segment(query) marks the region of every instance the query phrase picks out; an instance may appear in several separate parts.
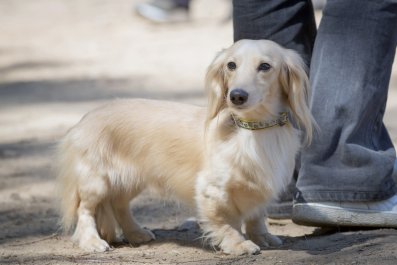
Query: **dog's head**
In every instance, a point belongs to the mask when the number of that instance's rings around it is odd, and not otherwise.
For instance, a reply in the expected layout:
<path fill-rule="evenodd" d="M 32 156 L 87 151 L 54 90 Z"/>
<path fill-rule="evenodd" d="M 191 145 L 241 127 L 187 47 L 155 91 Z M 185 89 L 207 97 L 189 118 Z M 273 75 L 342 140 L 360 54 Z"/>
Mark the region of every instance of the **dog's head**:
<path fill-rule="evenodd" d="M 209 102 L 207 120 L 215 118 L 221 110 L 228 108 L 234 114 L 243 118 L 253 120 L 261 120 L 271 116 L 276 116 L 281 112 L 289 109 L 302 129 L 306 131 L 306 141 L 311 142 L 314 121 L 308 107 L 308 94 L 309 84 L 304 63 L 299 55 L 292 50 L 286 49 L 271 41 L 265 40 L 241 40 L 218 54 L 208 69 L 206 77 L 206 86 Z"/>

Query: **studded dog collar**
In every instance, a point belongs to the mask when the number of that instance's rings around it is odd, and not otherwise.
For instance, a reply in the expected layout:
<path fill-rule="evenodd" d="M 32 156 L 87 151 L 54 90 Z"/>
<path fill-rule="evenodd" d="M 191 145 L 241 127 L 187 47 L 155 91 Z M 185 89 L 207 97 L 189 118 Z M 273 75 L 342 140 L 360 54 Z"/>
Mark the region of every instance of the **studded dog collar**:
<path fill-rule="evenodd" d="M 237 126 L 244 129 L 251 130 L 259 130 L 269 128 L 276 126 L 283 126 L 288 123 L 289 119 L 288 118 L 288 113 L 283 111 L 277 119 L 261 121 L 257 121 L 245 120 L 238 117 L 232 114 L 232 118 Z"/>

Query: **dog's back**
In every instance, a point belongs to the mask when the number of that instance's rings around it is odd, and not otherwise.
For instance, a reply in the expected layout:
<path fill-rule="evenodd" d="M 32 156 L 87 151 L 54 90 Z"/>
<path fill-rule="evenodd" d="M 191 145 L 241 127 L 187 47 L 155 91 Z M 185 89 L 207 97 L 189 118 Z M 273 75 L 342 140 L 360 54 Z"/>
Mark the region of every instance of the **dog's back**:
<path fill-rule="evenodd" d="M 75 223 L 81 194 L 91 194 L 105 203 L 121 194 L 129 199 L 135 196 L 143 189 L 149 186 L 159 191 L 174 195 L 189 203 L 193 203 L 195 176 L 202 164 L 205 109 L 188 105 L 171 103 L 162 101 L 144 100 L 117 100 L 105 106 L 88 113 L 77 125 L 70 130 L 59 146 L 59 180 L 61 188 L 63 226 L 68 231 Z M 97 223 L 110 221 L 97 219 Z"/>

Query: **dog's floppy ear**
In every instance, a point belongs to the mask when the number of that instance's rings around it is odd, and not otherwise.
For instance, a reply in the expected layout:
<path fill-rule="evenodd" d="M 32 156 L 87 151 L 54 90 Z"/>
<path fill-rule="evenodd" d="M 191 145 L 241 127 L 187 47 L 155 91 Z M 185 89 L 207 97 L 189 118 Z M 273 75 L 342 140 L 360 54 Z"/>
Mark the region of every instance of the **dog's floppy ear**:
<path fill-rule="evenodd" d="M 312 116 L 308 106 L 309 94 L 309 82 L 306 70 L 306 67 L 301 57 L 294 50 L 286 50 L 284 53 L 284 60 L 281 73 L 281 83 L 287 96 L 290 109 L 296 120 L 299 127 L 305 131 L 305 143 L 310 144 L 313 134 L 313 129 L 316 128 L 316 124 Z"/>
<path fill-rule="evenodd" d="M 227 89 L 226 78 L 224 70 L 224 67 L 226 55 L 226 50 L 221 50 L 223 51 L 219 52 L 209 67 L 208 67 L 205 80 L 205 84 L 208 100 L 207 121 L 208 121 L 216 117 L 220 111 L 225 107 L 225 101 L 227 94 Z"/>

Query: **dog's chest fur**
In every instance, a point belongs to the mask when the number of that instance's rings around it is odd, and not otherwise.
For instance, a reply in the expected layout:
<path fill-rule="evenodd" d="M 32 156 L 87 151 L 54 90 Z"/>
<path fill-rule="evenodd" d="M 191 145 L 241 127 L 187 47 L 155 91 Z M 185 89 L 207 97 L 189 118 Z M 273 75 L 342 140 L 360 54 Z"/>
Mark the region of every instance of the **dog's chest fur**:
<path fill-rule="evenodd" d="M 264 203 L 281 191 L 288 183 L 292 175 L 295 162 L 295 158 L 299 145 L 299 137 L 297 132 L 290 124 L 283 127 L 278 127 L 257 131 L 251 131 L 243 129 L 237 129 L 231 138 L 217 145 L 213 145 L 210 157 L 211 161 L 207 164 L 211 167 L 209 175 L 212 179 L 211 183 L 219 188 L 219 192 L 225 195 L 224 201 L 232 201 L 241 212 L 246 212 Z"/>

